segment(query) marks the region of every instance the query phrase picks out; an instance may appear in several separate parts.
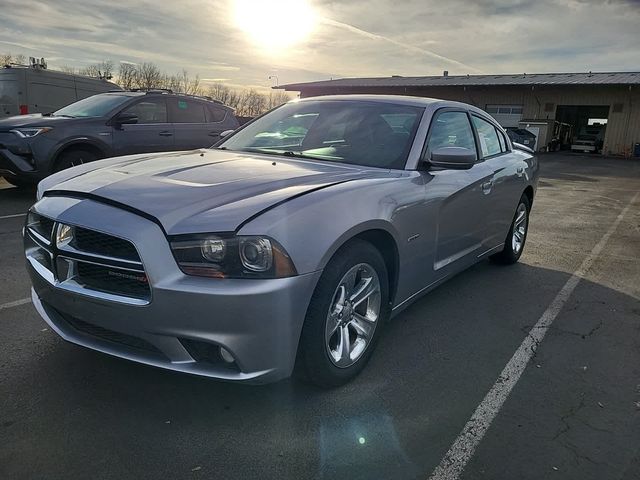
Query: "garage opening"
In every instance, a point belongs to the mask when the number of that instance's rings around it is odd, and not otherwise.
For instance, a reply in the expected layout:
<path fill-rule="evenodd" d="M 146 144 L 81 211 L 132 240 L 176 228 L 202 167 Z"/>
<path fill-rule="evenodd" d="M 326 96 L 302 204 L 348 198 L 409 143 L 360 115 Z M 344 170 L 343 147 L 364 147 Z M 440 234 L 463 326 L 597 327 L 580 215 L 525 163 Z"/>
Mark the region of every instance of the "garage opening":
<path fill-rule="evenodd" d="M 604 145 L 609 112 L 609 106 L 584 106 L 558 105 L 556 112 L 556 119 L 553 138 L 557 141 L 554 149 L 584 153 L 601 153 Z"/>

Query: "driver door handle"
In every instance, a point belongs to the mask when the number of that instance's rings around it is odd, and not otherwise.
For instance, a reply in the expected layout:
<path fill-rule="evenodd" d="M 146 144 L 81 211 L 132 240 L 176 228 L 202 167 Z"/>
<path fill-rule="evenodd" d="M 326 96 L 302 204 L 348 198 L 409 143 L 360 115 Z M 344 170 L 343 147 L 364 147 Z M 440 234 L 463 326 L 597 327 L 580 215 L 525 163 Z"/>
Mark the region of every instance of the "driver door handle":
<path fill-rule="evenodd" d="M 173 133 L 169 131 L 161 131 L 158 136 L 169 137 L 173 135 Z"/>
<path fill-rule="evenodd" d="M 482 189 L 485 194 L 491 193 L 490 192 L 491 190 L 493 185 L 493 181 L 491 179 L 490 181 L 484 182 L 481 186 Z"/>

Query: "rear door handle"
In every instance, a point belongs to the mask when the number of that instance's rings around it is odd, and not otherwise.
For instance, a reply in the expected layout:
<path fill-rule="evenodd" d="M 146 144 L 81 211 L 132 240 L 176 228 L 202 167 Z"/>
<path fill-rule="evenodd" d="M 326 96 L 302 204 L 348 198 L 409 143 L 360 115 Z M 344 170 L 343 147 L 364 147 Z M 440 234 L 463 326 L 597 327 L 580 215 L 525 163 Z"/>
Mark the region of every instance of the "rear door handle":
<path fill-rule="evenodd" d="M 169 131 L 163 131 L 159 133 L 159 135 L 165 137 L 169 137 L 173 135 L 173 133 Z"/>
<path fill-rule="evenodd" d="M 208 133 L 209 136 L 216 137 L 220 136 L 220 132 L 214 131 Z"/>

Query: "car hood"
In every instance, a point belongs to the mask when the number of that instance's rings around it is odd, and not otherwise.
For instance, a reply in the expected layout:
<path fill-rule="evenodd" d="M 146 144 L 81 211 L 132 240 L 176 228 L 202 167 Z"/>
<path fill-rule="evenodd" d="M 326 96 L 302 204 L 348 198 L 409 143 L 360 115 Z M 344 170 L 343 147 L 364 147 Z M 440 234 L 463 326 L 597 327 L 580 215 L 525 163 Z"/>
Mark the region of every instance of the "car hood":
<path fill-rule="evenodd" d="M 6 131 L 15 128 L 41 126 L 48 126 L 56 124 L 72 122 L 79 119 L 64 117 L 44 116 L 41 114 L 31 114 L 29 115 L 22 115 L 9 117 L 0 119 L 0 131 Z"/>
<path fill-rule="evenodd" d="M 96 162 L 96 167 L 88 170 L 89 164 L 61 172 L 43 182 L 39 188 L 45 195 L 69 195 L 97 199 L 141 212 L 158 220 L 168 234 L 235 231 L 249 219 L 264 211 L 289 199 L 336 184 L 357 179 L 389 175 L 386 170 L 262 155 L 214 150 L 200 150 L 192 152 L 179 152 L 125 157 Z"/>

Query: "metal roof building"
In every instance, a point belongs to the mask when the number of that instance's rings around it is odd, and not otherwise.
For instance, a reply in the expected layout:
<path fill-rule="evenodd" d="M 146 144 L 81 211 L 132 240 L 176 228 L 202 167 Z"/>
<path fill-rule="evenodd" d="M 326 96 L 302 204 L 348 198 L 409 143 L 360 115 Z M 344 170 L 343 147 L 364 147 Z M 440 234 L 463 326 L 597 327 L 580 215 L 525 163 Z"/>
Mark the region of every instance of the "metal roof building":
<path fill-rule="evenodd" d="M 636 143 L 640 143 L 640 72 L 535 73 L 484 75 L 449 75 L 445 72 L 439 76 L 402 76 L 340 79 L 282 85 L 275 87 L 291 91 L 299 91 L 302 97 L 321 95 L 358 93 L 410 95 L 456 100 L 472 104 L 489 112 L 505 127 L 524 127 L 536 134 L 537 140 L 535 147 L 539 150 L 554 149 L 561 143 L 565 148 L 570 147 L 572 138 L 576 137 L 587 125 L 595 121 L 607 122 L 601 153 L 607 154 L 631 155 Z"/>

